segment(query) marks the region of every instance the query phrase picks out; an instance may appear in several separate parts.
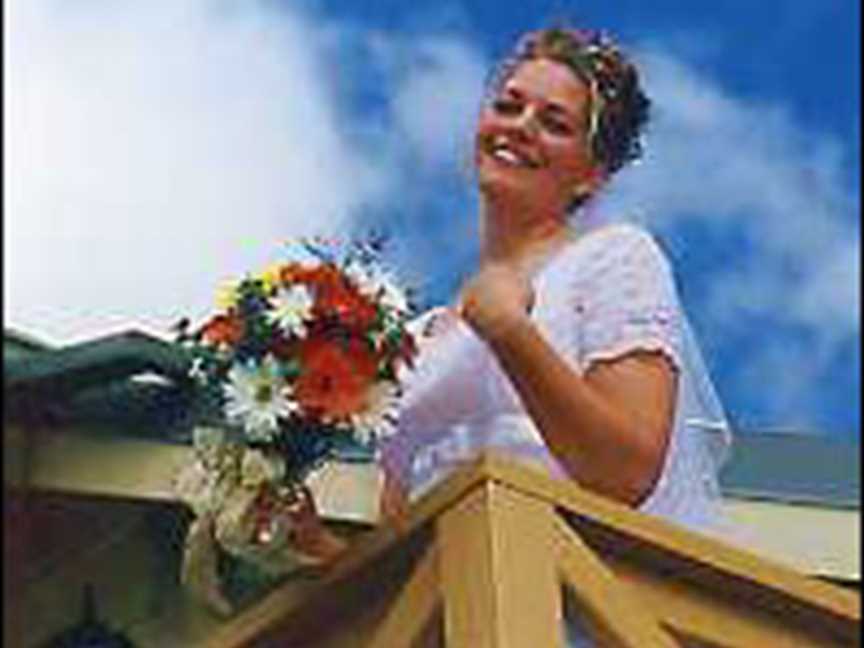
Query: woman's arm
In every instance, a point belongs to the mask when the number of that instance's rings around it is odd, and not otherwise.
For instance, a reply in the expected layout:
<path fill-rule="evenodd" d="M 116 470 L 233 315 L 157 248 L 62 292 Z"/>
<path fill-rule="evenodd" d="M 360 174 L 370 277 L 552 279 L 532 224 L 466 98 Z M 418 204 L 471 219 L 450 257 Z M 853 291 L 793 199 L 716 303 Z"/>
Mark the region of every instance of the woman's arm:
<path fill-rule="evenodd" d="M 576 481 L 587 488 L 631 505 L 637 505 L 650 493 L 660 473 L 670 433 L 676 396 L 677 372 L 665 355 L 655 352 L 635 352 L 610 360 L 595 363 L 583 376 L 577 373 L 544 338 L 527 315 L 526 308 L 532 298 L 530 284 L 516 271 L 507 266 L 487 266 L 466 286 L 462 296 L 462 315 L 491 348 L 553 454 Z"/>
<path fill-rule="evenodd" d="M 402 527 L 409 508 L 407 494 L 404 488 L 397 478 L 387 470 L 383 469 L 383 482 L 379 502 L 379 511 L 381 521 L 388 522 L 398 529 Z"/>
<path fill-rule="evenodd" d="M 291 516 L 293 524 L 293 543 L 296 548 L 306 554 L 314 557 L 321 561 L 323 565 L 329 565 L 343 555 L 349 544 L 346 540 L 331 531 L 325 525 L 319 514 L 313 495 L 308 487 L 304 487 L 301 505 Z"/>

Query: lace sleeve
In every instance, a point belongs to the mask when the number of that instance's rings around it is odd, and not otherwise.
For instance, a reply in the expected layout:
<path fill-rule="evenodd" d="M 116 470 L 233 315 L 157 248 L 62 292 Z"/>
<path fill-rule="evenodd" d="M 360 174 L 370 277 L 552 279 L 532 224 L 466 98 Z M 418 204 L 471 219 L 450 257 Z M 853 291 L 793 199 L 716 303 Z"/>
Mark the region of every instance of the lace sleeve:
<path fill-rule="evenodd" d="M 594 249 L 574 283 L 575 306 L 579 314 L 579 366 L 584 373 L 594 362 L 614 359 L 636 350 L 659 351 L 666 355 L 680 371 L 682 364 L 682 317 L 671 272 L 665 256 L 653 238 L 643 230 L 630 225 L 617 227 L 602 240 L 595 242 Z"/>

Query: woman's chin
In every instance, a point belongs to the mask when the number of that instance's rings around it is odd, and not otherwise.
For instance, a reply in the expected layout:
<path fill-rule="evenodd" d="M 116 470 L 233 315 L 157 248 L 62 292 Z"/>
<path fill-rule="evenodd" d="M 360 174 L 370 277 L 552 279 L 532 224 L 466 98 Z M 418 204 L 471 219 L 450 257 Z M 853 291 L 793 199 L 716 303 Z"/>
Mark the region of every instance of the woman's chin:
<path fill-rule="evenodd" d="M 530 180 L 513 173 L 491 172 L 479 174 L 478 181 L 479 190 L 488 202 L 522 202 L 536 199 L 536 185 Z"/>
<path fill-rule="evenodd" d="M 478 180 L 481 187 L 509 189 L 513 187 L 524 187 L 528 186 L 531 180 L 525 169 L 507 166 L 493 161 L 488 161 L 478 168 Z"/>

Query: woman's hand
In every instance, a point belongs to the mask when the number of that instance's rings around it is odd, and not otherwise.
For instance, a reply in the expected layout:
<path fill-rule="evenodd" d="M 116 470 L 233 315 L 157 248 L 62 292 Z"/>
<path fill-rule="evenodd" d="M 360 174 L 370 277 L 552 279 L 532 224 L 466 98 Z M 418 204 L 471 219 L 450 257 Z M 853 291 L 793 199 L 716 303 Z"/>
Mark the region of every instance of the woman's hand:
<path fill-rule="evenodd" d="M 396 479 L 396 478 L 385 471 L 379 504 L 380 515 L 380 519 L 392 525 L 398 532 L 405 528 L 409 506 L 407 496 L 402 486 Z"/>
<path fill-rule="evenodd" d="M 297 550 L 320 560 L 325 564 L 329 564 L 341 556 L 347 548 L 348 542 L 330 531 L 324 524 L 318 512 L 313 495 L 307 487 L 303 485 L 298 508 L 290 513 L 292 525 L 293 544 Z"/>
<path fill-rule="evenodd" d="M 462 317 L 475 331 L 480 337 L 488 341 L 495 340 L 526 320 L 534 301 L 534 292 L 530 282 L 525 275 L 509 265 L 501 263 L 490 263 L 484 267 L 466 283 L 461 292 L 459 310 Z"/>

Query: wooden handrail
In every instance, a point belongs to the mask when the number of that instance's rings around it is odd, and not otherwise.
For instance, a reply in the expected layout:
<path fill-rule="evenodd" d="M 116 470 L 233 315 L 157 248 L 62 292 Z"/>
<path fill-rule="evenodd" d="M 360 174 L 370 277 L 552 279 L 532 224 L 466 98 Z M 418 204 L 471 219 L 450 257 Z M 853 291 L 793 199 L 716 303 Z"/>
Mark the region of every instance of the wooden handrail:
<path fill-rule="evenodd" d="M 558 530 L 556 558 L 565 588 L 575 590 L 577 602 L 592 604 L 585 607 L 600 635 L 616 645 L 627 645 L 627 622 L 612 628 L 615 619 L 596 607 L 611 591 L 621 594 L 615 605 L 635 605 L 656 630 L 650 645 L 663 645 L 685 639 L 716 646 L 859 646 L 860 594 L 809 577 L 736 546 L 644 514 L 501 456 L 486 454 L 459 469 L 413 505 L 403 527 L 380 526 L 357 539 L 347 557 L 314 582 L 287 582 L 254 606 L 242 612 L 210 638 L 207 646 L 302 645 L 376 645 L 375 637 L 399 635 L 393 628 L 404 627 L 406 647 L 418 633 L 418 621 L 408 622 L 420 609 L 427 623 L 434 610 L 441 610 L 436 637 L 448 646 L 517 646 L 499 614 L 526 598 L 513 592 L 520 587 L 530 587 L 546 611 L 549 623 L 560 622 L 560 605 L 549 599 L 549 583 L 532 577 L 527 586 L 512 575 L 531 572 L 522 566 L 538 559 L 536 546 L 546 543 L 519 541 L 519 536 L 545 526 L 544 514 Z M 454 593 L 454 572 L 473 568 L 466 556 L 457 566 L 458 552 L 452 548 L 473 538 L 474 550 L 465 545 L 476 568 L 483 560 L 486 586 L 501 590 L 495 595 Z M 457 621 L 473 595 L 486 601 L 490 632 L 477 634 L 485 621 L 466 623 Z M 416 583 L 438 582 L 433 598 L 422 595 Z M 334 625 L 345 625 L 343 634 L 333 633 Z M 470 524 L 472 533 L 459 532 Z M 478 534 L 487 540 L 477 546 Z M 534 623 L 539 634 L 543 623 Z"/>

